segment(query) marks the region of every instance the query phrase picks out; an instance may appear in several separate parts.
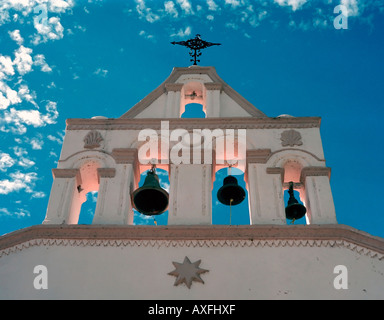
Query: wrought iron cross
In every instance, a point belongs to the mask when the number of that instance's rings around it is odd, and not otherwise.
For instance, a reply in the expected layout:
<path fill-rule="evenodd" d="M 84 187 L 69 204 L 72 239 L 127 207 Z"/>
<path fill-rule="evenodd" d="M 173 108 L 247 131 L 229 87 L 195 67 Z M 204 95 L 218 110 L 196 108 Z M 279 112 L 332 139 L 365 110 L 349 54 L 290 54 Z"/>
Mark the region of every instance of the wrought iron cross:
<path fill-rule="evenodd" d="M 198 59 L 197 58 L 201 56 L 202 52 L 201 54 L 200 50 L 211 46 L 218 45 L 222 45 L 219 43 L 213 43 L 202 40 L 200 35 L 198 33 L 195 38 L 187 40 L 188 41 L 171 42 L 171 44 L 175 45 L 176 44 L 188 47 L 190 49 L 191 49 L 189 53 L 192 58 L 190 61 L 195 63 L 193 64 L 196 65 L 198 64 L 196 63 L 201 61 Z"/>

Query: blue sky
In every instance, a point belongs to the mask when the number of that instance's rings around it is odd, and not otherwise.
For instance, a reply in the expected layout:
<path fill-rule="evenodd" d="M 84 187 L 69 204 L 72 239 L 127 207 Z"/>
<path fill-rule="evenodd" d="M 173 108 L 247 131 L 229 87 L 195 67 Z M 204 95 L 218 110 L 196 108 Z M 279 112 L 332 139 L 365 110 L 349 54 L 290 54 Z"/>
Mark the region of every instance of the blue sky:
<path fill-rule="evenodd" d="M 51 169 L 56 167 L 59 156 L 67 118 L 88 118 L 98 115 L 118 118 L 166 79 L 174 67 L 185 67 L 190 65 L 187 48 L 170 45 L 171 41 L 187 40 L 199 33 L 207 41 L 220 42 L 223 46 L 204 49 L 200 65 L 215 67 L 218 73 L 227 83 L 268 116 L 273 117 L 283 114 L 298 116 L 322 116 L 321 132 L 327 165 L 332 168 L 331 183 L 338 221 L 384 238 L 383 181 L 382 159 L 384 155 L 382 125 L 384 93 L 384 2 L 374 0 L 359 1 L 355 0 L 152 0 L 0 0 L 0 235 L 39 223 L 44 219 L 52 181 Z M 333 22 L 340 13 L 334 13 L 334 7 L 343 4 L 348 12 L 348 29 L 336 29 Z M 233 211 L 232 223 L 236 224 L 242 221 Z M 96 195 L 89 195 L 91 208 Z"/>

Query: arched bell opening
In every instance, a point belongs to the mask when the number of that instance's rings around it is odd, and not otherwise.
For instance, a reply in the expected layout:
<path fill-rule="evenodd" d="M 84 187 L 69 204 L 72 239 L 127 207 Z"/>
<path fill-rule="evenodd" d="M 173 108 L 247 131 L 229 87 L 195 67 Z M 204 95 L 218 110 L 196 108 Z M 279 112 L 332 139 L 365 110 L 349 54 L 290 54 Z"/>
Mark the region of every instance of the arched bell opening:
<path fill-rule="evenodd" d="M 144 187 L 146 182 L 150 183 L 158 179 L 159 187 L 163 189 L 168 194 L 170 185 L 168 171 L 160 168 L 154 168 L 154 173 L 157 177 L 157 178 L 153 176 L 150 169 L 143 171 L 140 176 L 140 180 L 137 188 L 132 194 L 134 202 L 134 197 L 144 189 L 139 189 Z M 165 211 L 159 214 L 150 215 L 141 213 L 134 205 L 133 208 L 134 215 L 133 218 L 133 225 L 168 225 L 168 209 Z M 151 199 L 150 192 L 142 192 L 142 195 L 138 201 L 142 201 L 144 208 L 147 203 L 149 204 L 154 199 Z M 145 198 L 148 197 L 148 199 Z"/>
<path fill-rule="evenodd" d="M 308 218 L 306 212 L 302 217 L 298 218 L 299 217 L 290 217 L 290 218 L 286 216 L 286 220 L 287 224 L 301 225 L 305 225 L 309 224 L 308 222 Z M 290 210 L 289 208 L 296 204 L 294 200 L 292 202 L 292 196 L 291 196 L 289 191 L 289 187 L 284 190 L 284 200 L 285 208 L 286 212 Z M 306 211 L 305 204 L 302 200 L 304 198 L 300 196 L 300 191 L 298 191 L 293 189 L 293 197 L 297 202 L 299 206 L 299 210 L 303 210 L 304 211 L 303 207 L 304 207 Z M 296 213 L 300 215 L 301 217 L 301 213 Z"/>
<path fill-rule="evenodd" d="M 309 224 L 308 221 L 307 210 L 304 201 L 305 197 L 303 196 L 304 190 L 304 186 L 300 179 L 303 166 L 299 161 L 295 160 L 288 160 L 284 165 L 284 178 L 283 189 L 285 209 L 286 218 L 287 224 L 296 224 L 294 225 L 303 224 Z"/>
<path fill-rule="evenodd" d="M 206 118 L 206 113 L 204 112 L 204 108 L 202 104 L 196 103 L 190 103 L 186 105 L 185 106 L 185 111 L 181 114 L 181 118 Z"/>
<path fill-rule="evenodd" d="M 70 224 L 92 224 L 93 217 L 95 213 L 97 198 L 97 194 L 99 190 L 99 185 L 97 169 L 100 168 L 100 164 L 97 160 L 93 160 L 89 159 L 82 163 L 80 167 L 80 179 L 76 187 L 76 190 L 72 200 L 72 204 L 67 223 Z"/>
<path fill-rule="evenodd" d="M 85 195 L 87 200 L 83 203 L 82 203 L 78 221 L 78 224 L 84 224 L 88 225 L 92 224 L 95 213 L 98 194 L 98 191 L 90 191 Z"/>
<path fill-rule="evenodd" d="M 250 220 L 248 202 L 248 194 L 244 177 L 244 172 L 236 168 L 232 167 L 231 169 L 227 168 L 222 168 L 215 173 L 215 179 L 213 184 L 212 197 L 212 224 L 221 225 L 250 225 Z M 232 199 L 239 198 L 238 204 L 232 205 L 231 194 L 233 197 Z M 241 188 L 246 196 L 241 201 L 242 196 Z M 237 190 L 236 184 L 241 189 Z M 233 185 L 236 189 L 231 189 Z M 228 189 L 228 185 L 232 185 Z"/>
<path fill-rule="evenodd" d="M 196 81 L 191 81 L 183 85 L 181 92 L 180 107 L 179 114 L 181 118 L 206 118 L 206 102 L 204 85 L 200 82 Z"/>

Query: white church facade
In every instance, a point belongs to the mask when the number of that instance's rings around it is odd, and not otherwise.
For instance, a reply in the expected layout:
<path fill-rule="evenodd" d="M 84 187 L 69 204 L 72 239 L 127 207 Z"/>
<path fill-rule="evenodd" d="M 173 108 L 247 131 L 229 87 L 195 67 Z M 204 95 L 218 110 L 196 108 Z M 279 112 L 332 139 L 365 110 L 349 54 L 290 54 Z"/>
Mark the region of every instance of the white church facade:
<path fill-rule="evenodd" d="M 61 153 L 57 168 L 53 169 L 53 183 L 44 224 L 13 232 L 0 238 L 0 299 L 287 299 L 384 299 L 384 240 L 347 226 L 338 224 L 330 184 L 331 169 L 326 165 L 320 133 L 321 118 L 282 116 L 272 119 L 259 110 L 222 80 L 213 67 L 192 66 L 187 68 L 174 68 L 170 75 L 161 85 L 119 118 L 96 117 L 89 119 L 68 119 Z M 250 221 L 248 225 L 212 225 L 213 184 L 217 170 L 232 166 L 244 172 Z M 135 191 L 139 189 L 140 175 L 153 167 L 168 171 L 170 185 L 167 205 L 168 215 L 167 226 L 134 225 Z M 305 208 L 305 226 L 288 223 L 283 194 L 290 188 L 298 192 Z M 78 225 L 80 210 L 88 192 L 99 192 L 92 225 Z M 180 118 L 189 103 L 200 103 L 206 118 Z M 141 205 L 155 205 L 152 199 L 143 199 Z"/>

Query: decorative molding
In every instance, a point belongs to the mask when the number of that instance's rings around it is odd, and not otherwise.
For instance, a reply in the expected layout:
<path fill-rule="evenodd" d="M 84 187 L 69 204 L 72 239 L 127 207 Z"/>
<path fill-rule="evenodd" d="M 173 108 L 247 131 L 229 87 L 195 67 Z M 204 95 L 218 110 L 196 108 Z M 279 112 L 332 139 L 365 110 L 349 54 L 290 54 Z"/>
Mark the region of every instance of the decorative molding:
<path fill-rule="evenodd" d="M 300 181 L 305 184 L 305 180 L 307 176 L 326 176 L 330 179 L 331 172 L 331 168 L 327 167 L 305 167 L 301 170 L 301 174 Z"/>
<path fill-rule="evenodd" d="M 38 246 L 113 247 L 186 247 L 190 248 L 199 247 L 325 247 L 332 248 L 336 247 L 345 248 L 372 258 L 384 259 L 384 239 L 373 236 L 348 226 L 335 224 L 336 225 L 308 225 L 284 226 L 270 225 L 236 226 L 142 226 L 92 225 L 39 225 L 23 229 L 0 237 L 0 257 L 32 247 Z"/>
<path fill-rule="evenodd" d="M 199 129 L 215 129 L 219 128 L 224 129 L 288 129 L 293 128 L 297 129 L 312 128 L 319 128 L 320 124 L 321 118 L 317 117 L 285 118 L 266 118 L 239 117 L 237 118 L 213 118 L 193 119 L 175 118 L 157 119 L 149 118 L 131 119 L 127 118 L 107 119 L 76 119 L 74 118 L 66 120 L 66 130 L 141 130 L 150 128 L 156 130 L 161 130 L 161 121 L 168 121 L 170 130 L 181 128 L 188 130 Z"/>
<path fill-rule="evenodd" d="M 266 169 L 266 173 L 269 174 L 280 174 L 281 178 L 281 181 L 283 184 L 284 180 L 284 176 L 285 172 L 284 168 L 274 167 L 269 167 L 267 168 Z"/>
<path fill-rule="evenodd" d="M 96 130 L 92 130 L 87 134 L 83 140 L 84 142 L 84 148 L 88 149 L 92 149 L 100 147 L 101 145 L 100 143 L 104 140 L 100 133 Z"/>
<path fill-rule="evenodd" d="M 204 83 L 204 85 L 207 91 L 208 90 L 219 90 L 221 91 L 223 87 L 223 85 L 224 84 L 215 82 L 211 82 L 209 83 Z"/>
<path fill-rule="evenodd" d="M 288 146 L 292 147 L 296 145 L 299 146 L 303 144 L 304 143 L 300 140 L 302 139 L 300 132 L 293 130 L 289 130 L 282 132 L 281 136 L 282 146 Z"/>
<path fill-rule="evenodd" d="M 266 163 L 270 157 L 271 155 L 271 149 L 254 149 L 252 150 L 247 150 L 246 153 L 246 159 L 247 163 Z"/>
<path fill-rule="evenodd" d="M 166 92 L 173 91 L 181 91 L 182 87 L 183 89 L 184 84 L 176 83 L 167 83 L 166 82 L 165 87 Z"/>
<path fill-rule="evenodd" d="M 99 185 L 100 183 L 100 178 L 111 178 L 115 177 L 116 173 L 116 169 L 114 168 L 97 168 L 98 180 Z"/>
<path fill-rule="evenodd" d="M 52 174 L 54 179 L 59 178 L 72 178 L 76 177 L 76 181 L 77 185 L 81 185 L 82 183 L 82 181 L 80 171 L 79 169 L 61 169 L 55 168 L 53 169 L 52 170 Z"/>

